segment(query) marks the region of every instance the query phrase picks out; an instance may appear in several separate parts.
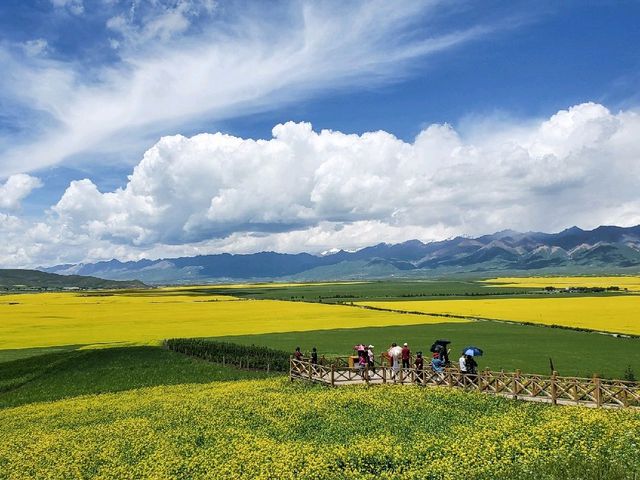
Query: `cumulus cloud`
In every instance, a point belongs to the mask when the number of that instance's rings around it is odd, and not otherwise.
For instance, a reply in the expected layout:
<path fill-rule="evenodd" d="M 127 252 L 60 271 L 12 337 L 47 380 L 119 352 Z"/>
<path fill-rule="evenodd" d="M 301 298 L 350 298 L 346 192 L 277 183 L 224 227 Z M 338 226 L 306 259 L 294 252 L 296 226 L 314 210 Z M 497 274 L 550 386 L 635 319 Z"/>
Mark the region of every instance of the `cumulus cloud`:
<path fill-rule="evenodd" d="M 181 245 L 233 237 L 232 243 L 216 241 L 218 245 L 243 245 L 247 250 L 277 246 L 283 250 L 322 249 L 334 243 L 344 247 L 362 246 L 379 238 L 401 240 L 414 236 L 425 239 L 441 238 L 447 234 L 480 234 L 505 228 L 555 230 L 574 223 L 587 227 L 603 223 L 640 224 L 640 164 L 639 160 L 640 116 L 631 111 L 614 114 L 601 105 L 588 103 L 564 110 L 526 129 L 514 126 L 511 135 L 503 130 L 469 143 L 449 125 L 430 125 L 409 144 L 384 131 L 354 135 L 328 130 L 316 132 L 309 123 L 288 123 L 275 126 L 271 140 L 245 139 L 219 133 L 165 137 L 145 153 L 123 189 L 102 193 L 89 179 L 73 182 L 52 210 L 69 227 L 92 238 L 145 248 L 161 245 Z"/>
<path fill-rule="evenodd" d="M 0 140 L 0 146 L 6 143 L 0 174 L 5 176 L 20 171 L 32 171 L 59 163 L 83 152 L 101 152 L 130 147 L 150 135 L 158 135 L 185 123 L 218 120 L 272 108 L 329 90 L 366 84 L 370 86 L 395 80 L 405 75 L 412 62 L 486 36 L 500 27 L 476 25 L 444 32 L 438 20 L 441 11 L 436 2 L 347 2 L 342 4 L 319 2 L 286 2 L 278 7 L 260 3 L 239 13 L 227 4 L 218 18 L 210 14 L 217 9 L 209 1 L 181 0 L 176 2 L 150 2 L 157 8 L 147 15 L 123 13 L 106 20 L 117 58 L 111 63 L 96 66 L 91 59 L 31 58 L 26 61 L 0 46 L 0 69 L 12 74 L 0 77 L 0 99 L 20 103 L 23 118 L 27 111 L 45 128 L 21 143 Z M 58 6 L 82 11 L 80 0 L 51 0 Z M 209 15 L 210 21 L 201 21 L 202 15 Z M 427 27 L 414 28 L 419 21 Z"/>
<path fill-rule="evenodd" d="M 335 247 L 353 249 L 383 241 L 398 242 L 414 238 L 426 241 L 461 235 L 478 235 L 505 229 L 557 231 L 572 225 L 590 229 L 601 224 L 640 225 L 640 115 L 632 110 L 613 113 L 600 104 L 586 103 L 563 110 L 543 120 L 483 129 L 484 135 L 467 137 L 446 124 L 430 125 L 409 144 L 384 131 L 355 135 L 329 130 L 315 131 L 309 123 L 288 123 L 275 126 L 271 139 L 247 139 L 219 133 L 164 137 L 144 154 L 123 188 L 102 193 L 89 178 L 73 182 L 50 212 L 47 221 L 31 225 L 14 218 L 6 221 L 4 236 L 11 240 L 0 249 L 0 261 L 47 264 L 118 258 L 127 260 L 225 252 L 240 253 L 268 250 L 287 252 L 321 252 Z"/>
<path fill-rule="evenodd" d="M 38 178 L 25 174 L 16 174 L 9 177 L 4 184 L 0 184 L 0 209 L 11 210 L 19 208 L 22 200 L 30 194 L 33 190 L 42 186 L 42 182 Z"/>

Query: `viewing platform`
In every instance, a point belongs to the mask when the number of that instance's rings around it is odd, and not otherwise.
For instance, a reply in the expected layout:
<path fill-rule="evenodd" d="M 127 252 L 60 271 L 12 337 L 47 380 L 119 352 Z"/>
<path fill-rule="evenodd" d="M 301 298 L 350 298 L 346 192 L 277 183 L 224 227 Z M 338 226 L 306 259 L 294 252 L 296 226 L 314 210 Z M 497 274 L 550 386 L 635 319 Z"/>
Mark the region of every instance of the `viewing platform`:
<path fill-rule="evenodd" d="M 560 376 L 555 372 L 551 375 L 543 375 L 514 372 L 495 372 L 487 369 L 476 374 L 465 374 L 454 368 L 447 367 L 441 372 L 434 372 L 428 364 L 424 370 L 409 368 L 395 370 L 387 365 L 377 365 L 373 368 L 358 368 L 349 365 L 348 358 L 339 357 L 332 359 L 321 359 L 320 364 L 313 364 L 307 359 L 300 360 L 290 359 L 290 378 L 333 386 L 392 384 L 452 388 L 501 396 L 519 400 L 546 403 L 554 405 L 578 405 L 597 408 L 640 408 L 640 382 L 601 379 L 597 376 L 590 378 L 568 377 Z"/>

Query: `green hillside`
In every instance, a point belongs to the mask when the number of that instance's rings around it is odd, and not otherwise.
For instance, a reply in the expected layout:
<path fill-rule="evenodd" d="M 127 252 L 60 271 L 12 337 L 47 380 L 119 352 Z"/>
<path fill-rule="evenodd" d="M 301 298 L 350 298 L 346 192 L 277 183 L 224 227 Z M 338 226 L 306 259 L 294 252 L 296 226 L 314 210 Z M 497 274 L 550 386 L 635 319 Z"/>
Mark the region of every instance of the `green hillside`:
<path fill-rule="evenodd" d="M 82 289 L 109 289 L 142 288 L 147 286 L 138 280 L 122 281 L 107 280 L 90 276 L 70 275 L 61 275 L 33 270 L 11 269 L 0 269 L 0 291 L 47 290 Z"/>

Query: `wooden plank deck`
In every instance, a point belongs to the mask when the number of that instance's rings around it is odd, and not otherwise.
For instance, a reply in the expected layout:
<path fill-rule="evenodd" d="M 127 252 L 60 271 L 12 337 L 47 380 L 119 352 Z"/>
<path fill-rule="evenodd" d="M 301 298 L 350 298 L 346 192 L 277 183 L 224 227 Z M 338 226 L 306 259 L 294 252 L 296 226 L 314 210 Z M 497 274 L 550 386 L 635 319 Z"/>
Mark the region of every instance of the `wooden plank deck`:
<path fill-rule="evenodd" d="M 495 372 L 486 369 L 475 375 L 464 374 L 454 368 L 448 368 L 441 372 L 434 372 L 429 368 L 420 371 L 413 368 L 395 370 L 386 365 L 376 365 L 375 369 L 362 369 L 346 366 L 343 360 L 325 360 L 325 364 L 312 364 L 306 360 L 296 360 L 292 358 L 290 362 L 290 380 L 297 379 L 334 386 L 395 384 L 412 385 L 422 387 L 445 387 L 496 395 L 519 400 L 562 405 L 579 405 L 596 408 L 640 408 L 640 383 L 597 378 L 562 377 L 555 374 L 549 376 L 517 372 Z"/>

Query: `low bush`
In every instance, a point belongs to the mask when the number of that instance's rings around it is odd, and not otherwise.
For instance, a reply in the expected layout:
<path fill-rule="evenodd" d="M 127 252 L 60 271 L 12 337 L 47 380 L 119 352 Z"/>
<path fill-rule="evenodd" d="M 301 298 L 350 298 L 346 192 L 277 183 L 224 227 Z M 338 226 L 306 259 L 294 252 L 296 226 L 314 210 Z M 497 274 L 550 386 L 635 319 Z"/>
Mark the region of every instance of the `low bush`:
<path fill-rule="evenodd" d="M 249 345 L 242 345 L 233 343 L 216 341 L 199 338 L 179 338 L 165 340 L 164 344 L 166 348 L 187 355 L 204 359 L 208 361 L 233 365 L 240 367 L 276 371 L 288 371 L 290 353 L 261 346 Z"/>

